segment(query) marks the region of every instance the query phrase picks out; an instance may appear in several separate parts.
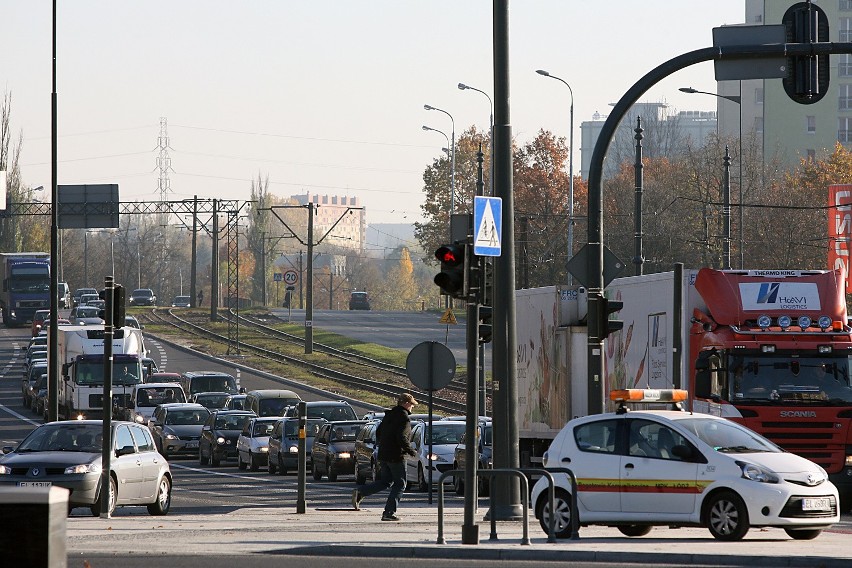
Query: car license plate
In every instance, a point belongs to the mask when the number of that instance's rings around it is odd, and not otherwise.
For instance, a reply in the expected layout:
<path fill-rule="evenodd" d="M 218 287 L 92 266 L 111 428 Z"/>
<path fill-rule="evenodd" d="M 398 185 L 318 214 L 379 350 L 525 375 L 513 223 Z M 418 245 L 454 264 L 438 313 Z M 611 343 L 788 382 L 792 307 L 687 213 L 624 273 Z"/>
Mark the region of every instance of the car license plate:
<path fill-rule="evenodd" d="M 197 442 L 199 441 L 187 441 L 185 447 L 188 448 L 198 448 L 199 443 Z"/>
<path fill-rule="evenodd" d="M 44 481 L 38 481 L 30 482 L 24 481 L 22 482 L 17 482 L 17 487 L 50 487 L 52 484 L 52 482 Z"/>
<path fill-rule="evenodd" d="M 830 499 L 826 497 L 821 498 L 804 498 L 802 501 L 802 510 L 807 511 L 830 510 L 831 506 Z"/>

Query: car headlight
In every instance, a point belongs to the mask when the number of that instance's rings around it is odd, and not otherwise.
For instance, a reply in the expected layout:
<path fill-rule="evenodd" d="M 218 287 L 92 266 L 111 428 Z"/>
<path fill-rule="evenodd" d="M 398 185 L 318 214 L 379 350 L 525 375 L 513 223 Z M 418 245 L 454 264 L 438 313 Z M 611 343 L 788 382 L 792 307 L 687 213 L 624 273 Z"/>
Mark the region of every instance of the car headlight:
<path fill-rule="evenodd" d="M 337 458 L 340 459 L 348 459 L 351 457 L 351 453 L 349 452 L 341 452 L 337 454 Z"/>
<path fill-rule="evenodd" d="M 743 478 L 759 482 L 770 483 L 779 483 L 779 477 L 774 473 L 757 465 L 745 462 L 737 461 L 737 465 L 741 468 Z"/>
<path fill-rule="evenodd" d="M 216 440 L 218 445 L 219 443 L 220 445 L 225 444 L 226 441 L 225 438 L 220 436 L 219 438 L 218 436 Z"/>
<path fill-rule="evenodd" d="M 179 439 L 178 436 L 177 436 L 173 434 L 169 433 L 164 437 L 168 440 L 175 440 Z"/>
<path fill-rule="evenodd" d="M 64 470 L 64 474 L 79 474 L 94 473 L 96 474 L 101 472 L 101 465 L 97 463 L 91 463 L 89 464 L 82 464 L 68 467 Z"/>
<path fill-rule="evenodd" d="M 549 465 L 549 452 L 545 451 L 543 455 L 542 462 L 543 467 L 548 467 Z"/>
<path fill-rule="evenodd" d="M 136 418 L 136 422 L 141 424 L 145 422 L 145 418 L 141 415 L 137 415 Z"/>
<path fill-rule="evenodd" d="M 288 450 L 289 453 L 294 453 L 292 454 L 298 453 L 298 446 L 294 445 L 295 446 L 290 446 Z"/>
<path fill-rule="evenodd" d="M 8 466 L 2 465 L 0 465 L 0 475 L 4 475 L 11 474 L 12 472 L 12 468 Z"/>
<path fill-rule="evenodd" d="M 259 450 L 261 453 L 266 452 L 268 452 L 268 448 L 267 446 L 263 446 L 259 448 Z"/>

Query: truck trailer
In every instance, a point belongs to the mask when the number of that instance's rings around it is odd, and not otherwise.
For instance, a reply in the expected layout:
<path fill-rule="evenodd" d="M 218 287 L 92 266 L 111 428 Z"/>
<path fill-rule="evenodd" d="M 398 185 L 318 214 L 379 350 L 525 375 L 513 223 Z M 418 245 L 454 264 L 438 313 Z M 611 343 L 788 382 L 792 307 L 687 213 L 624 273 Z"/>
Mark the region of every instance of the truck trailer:
<path fill-rule="evenodd" d="M 684 270 L 680 281 L 670 272 L 615 279 L 605 290 L 606 297 L 624 303 L 616 318 L 624 322 L 623 329 L 608 336 L 604 349 L 604 391 L 628 388 L 687 388 L 690 394 L 685 409 L 722 416 L 746 425 L 787 450 L 822 465 L 840 491 L 843 511 L 852 510 L 852 387 L 849 374 L 852 333 L 846 311 L 843 270 L 827 271 L 781 270 Z M 586 294 L 582 287 L 517 290 L 517 330 L 518 416 L 522 465 L 536 465 L 558 430 L 571 418 L 614 408 L 588 409 Z M 675 306 L 676 288 L 682 305 Z"/>
<path fill-rule="evenodd" d="M 104 325 L 87 325 L 83 326 L 59 326 L 57 343 L 58 355 L 61 366 L 61 377 L 58 387 L 58 414 L 61 419 L 103 419 L 104 355 Z M 141 362 L 147 355 L 141 330 L 130 327 L 115 328 L 112 346 L 113 352 L 112 407 L 125 408 L 129 406 L 135 385 L 141 384 L 143 379 Z"/>
<path fill-rule="evenodd" d="M 0 312 L 5 327 L 14 327 L 31 323 L 36 310 L 50 308 L 50 261 L 48 253 L 34 252 L 23 252 L 21 253 L 0 253 L 0 279 L 2 286 L 0 293 Z"/>

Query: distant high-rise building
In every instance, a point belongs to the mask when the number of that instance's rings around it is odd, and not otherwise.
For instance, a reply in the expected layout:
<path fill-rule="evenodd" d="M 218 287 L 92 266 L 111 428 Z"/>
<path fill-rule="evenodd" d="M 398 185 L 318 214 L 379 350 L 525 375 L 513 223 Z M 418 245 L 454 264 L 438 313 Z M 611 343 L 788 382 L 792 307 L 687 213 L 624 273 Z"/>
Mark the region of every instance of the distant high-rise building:
<path fill-rule="evenodd" d="M 358 197 L 319 195 L 309 193 L 300 195 L 294 195 L 290 197 L 302 206 L 311 203 L 316 205 L 314 221 L 314 237 L 315 241 L 330 231 L 324 242 L 327 244 L 352 249 L 362 253 L 364 247 L 366 232 L 366 209 L 362 207 Z"/>

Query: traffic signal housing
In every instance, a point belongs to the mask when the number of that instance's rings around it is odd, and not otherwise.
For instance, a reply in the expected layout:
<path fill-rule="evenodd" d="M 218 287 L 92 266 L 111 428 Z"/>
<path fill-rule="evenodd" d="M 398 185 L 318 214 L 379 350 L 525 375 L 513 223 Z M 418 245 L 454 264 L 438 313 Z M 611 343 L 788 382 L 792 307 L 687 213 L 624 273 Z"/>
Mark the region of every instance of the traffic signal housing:
<path fill-rule="evenodd" d="M 598 299 L 599 310 L 598 331 L 600 335 L 600 339 L 604 339 L 614 332 L 622 330 L 624 326 L 624 322 L 620 320 L 610 319 L 610 315 L 623 309 L 623 302 L 619 301 L 611 300 L 600 294 L 597 299 Z"/>
<path fill-rule="evenodd" d="M 480 305 L 478 310 L 479 318 L 477 330 L 478 330 L 478 339 L 480 344 L 490 343 L 492 339 L 492 317 L 493 311 L 491 306 Z"/>
<path fill-rule="evenodd" d="M 822 99 L 828 91 L 830 77 L 829 54 L 821 55 L 802 55 L 787 57 L 787 76 L 781 80 L 788 97 L 799 104 L 813 104 Z M 829 41 L 829 25 L 827 17 L 823 10 L 810 2 L 800 2 L 789 7 L 782 18 L 782 23 L 786 28 L 786 43 L 803 44 Z"/>
<path fill-rule="evenodd" d="M 113 301 L 112 326 L 116 328 L 124 327 L 126 311 L 125 307 L 126 297 L 126 290 L 122 285 L 114 284 L 113 289 Z M 108 300 L 106 296 L 106 289 L 99 290 L 99 298 L 108 304 Z M 98 314 L 100 318 L 106 321 L 106 309 L 100 309 Z"/>
<path fill-rule="evenodd" d="M 435 251 L 435 258 L 441 262 L 441 270 L 434 278 L 434 283 L 441 288 L 442 292 L 453 298 L 462 299 L 465 297 L 465 278 L 466 274 L 465 261 L 465 245 L 457 242 L 450 244 L 443 244 Z"/>

